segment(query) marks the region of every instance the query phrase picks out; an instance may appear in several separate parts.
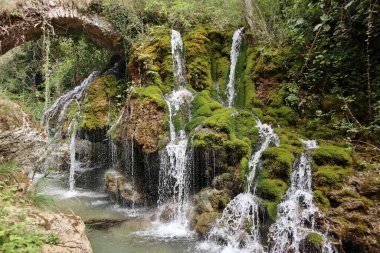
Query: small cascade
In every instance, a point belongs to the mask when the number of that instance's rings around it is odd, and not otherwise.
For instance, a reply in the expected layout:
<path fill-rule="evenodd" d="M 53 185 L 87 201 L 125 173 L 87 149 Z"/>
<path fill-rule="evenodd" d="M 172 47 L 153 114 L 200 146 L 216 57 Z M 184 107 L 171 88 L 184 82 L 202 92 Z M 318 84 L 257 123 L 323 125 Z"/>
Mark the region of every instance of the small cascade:
<path fill-rule="evenodd" d="M 160 179 L 159 188 L 159 202 L 162 206 L 171 196 L 173 199 L 173 219 L 180 222 L 187 220 L 186 215 L 187 204 L 189 197 L 189 175 L 186 170 L 187 160 L 187 154 L 188 138 L 184 129 L 176 130 L 174 123 L 175 116 L 183 116 L 176 114 L 182 110 L 187 111 L 187 117 L 190 117 L 189 110 L 190 112 L 190 105 L 193 99 L 193 94 L 186 89 L 182 89 L 173 92 L 166 100 L 169 111 L 170 141 L 167 145 L 164 153 L 161 159 Z"/>
<path fill-rule="evenodd" d="M 255 194 L 254 179 L 257 171 L 257 167 L 261 158 L 262 154 L 269 146 L 272 141 L 278 147 L 280 143 L 279 138 L 270 125 L 266 124 L 262 124 L 262 122 L 257 118 L 255 118 L 256 123 L 258 128 L 259 128 L 259 134 L 263 140 L 260 147 L 258 151 L 254 153 L 254 155 L 250 157 L 249 164 L 250 172 L 249 172 L 247 180 L 248 184 L 247 192 L 252 192 L 252 190 Z"/>
<path fill-rule="evenodd" d="M 217 94 L 217 98 L 218 102 L 220 102 L 224 107 L 224 102 L 221 96 L 220 85 L 218 81 L 214 81 L 214 86 L 216 90 Z"/>
<path fill-rule="evenodd" d="M 315 220 L 316 216 L 321 215 L 318 209 L 313 203 L 312 178 L 311 157 L 310 152 L 318 147 L 316 141 L 301 141 L 305 144 L 306 148 L 291 176 L 291 185 L 286 194 L 282 202 L 278 207 L 278 217 L 275 223 L 270 227 L 269 236 L 269 241 L 272 245 L 269 252 L 280 253 L 292 252 L 296 253 L 305 252 L 301 249 L 306 240 L 307 235 L 311 233 L 319 235 L 323 240 L 322 252 L 327 253 L 331 253 L 335 252 L 332 246 L 325 235 L 315 230 Z"/>
<path fill-rule="evenodd" d="M 260 222 L 259 211 L 260 205 L 259 201 L 255 195 L 255 190 L 254 179 L 263 152 L 268 148 L 270 143 L 274 143 L 277 147 L 279 144 L 279 139 L 270 126 L 266 124 L 262 124 L 259 119 L 256 119 L 257 126 L 259 129 L 259 133 L 262 141 L 258 151 L 253 154 L 249 162 L 249 166 L 250 172 L 247 177 L 248 185 L 246 192 L 238 195 L 232 200 L 229 203 L 223 211 L 222 217 L 218 219 L 215 226 L 210 230 L 207 241 L 198 247 L 203 250 L 209 250 L 217 252 L 263 252 L 264 250 L 260 242 L 260 230 L 259 232 Z M 247 231 L 247 224 L 250 224 L 251 230 Z M 223 242 L 223 245 L 218 245 L 218 242 Z"/>
<path fill-rule="evenodd" d="M 57 123 L 61 123 L 65 115 L 67 110 L 75 100 L 78 104 L 83 99 L 88 88 L 88 87 L 93 81 L 96 77 L 100 75 L 100 72 L 94 71 L 78 86 L 73 89 L 62 96 L 58 98 L 52 106 L 46 110 L 43 116 L 43 124 L 45 127 L 46 132 L 50 135 L 50 129 L 49 123 L 52 118 L 57 117 Z"/>
<path fill-rule="evenodd" d="M 50 121 L 54 118 L 60 127 L 68 109 L 74 101 L 77 105 L 75 116 L 71 120 L 71 121 L 67 130 L 67 135 L 70 136 L 69 148 L 70 158 L 69 186 L 70 192 L 75 192 L 75 172 L 77 168 L 78 163 L 76 160 L 76 145 L 77 129 L 79 124 L 79 120 L 81 111 L 81 102 L 83 99 L 89 86 L 96 77 L 100 75 L 100 72 L 94 71 L 78 86 L 73 89 L 57 99 L 53 105 L 49 109 L 45 111 L 43 118 L 43 122 L 45 127 L 46 132 L 50 135 Z M 60 134 L 61 129 L 59 128 L 56 134 Z"/>
<path fill-rule="evenodd" d="M 70 191 L 74 191 L 75 189 L 75 180 L 76 160 L 76 139 L 77 133 L 78 121 L 77 117 L 79 113 L 77 113 L 77 114 L 71 122 L 69 128 L 68 132 L 69 131 L 71 135 L 70 138 L 70 143 L 69 147 L 70 151 L 70 163 L 69 182 L 69 187 Z"/>
<path fill-rule="evenodd" d="M 234 103 L 235 95 L 235 77 L 236 67 L 238 59 L 240 52 L 240 47 L 242 40 L 242 36 L 244 29 L 245 28 L 240 28 L 234 32 L 232 45 L 231 49 L 230 58 L 231 63 L 230 68 L 229 81 L 227 87 L 226 94 L 227 92 L 227 105 L 228 107 L 232 107 Z"/>
<path fill-rule="evenodd" d="M 181 35 L 178 31 L 172 30 L 171 37 L 171 45 L 173 61 L 173 69 L 174 77 L 176 78 L 176 82 L 179 86 L 183 86 L 185 83 L 185 79 L 184 75 L 185 69 L 185 64 L 184 60 L 182 56 L 183 50 L 183 43 Z"/>

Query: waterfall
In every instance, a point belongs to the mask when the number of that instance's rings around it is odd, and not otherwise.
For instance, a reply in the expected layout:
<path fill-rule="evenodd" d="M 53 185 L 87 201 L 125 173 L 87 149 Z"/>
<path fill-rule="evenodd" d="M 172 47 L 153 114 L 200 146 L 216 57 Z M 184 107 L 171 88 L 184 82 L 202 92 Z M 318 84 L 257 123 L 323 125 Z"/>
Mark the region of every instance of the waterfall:
<path fill-rule="evenodd" d="M 242 39 L 242 36 L 244 28 L 240 28 L 234 32 L 233 39 L 230 56 L 231 65 L 230 66 L 229 81 L 227 87 L 226 94 L 227 92 L 227 103 L 228 107 L 232 107 L 234 102 L 235 96 L 235 86 L 234 88 L 235 82 L 235 78 L 236 66 L 240 52 L 240 47 Z"/>
<path fill-rule="evenodd" d="M 216 221 L 216 225 L 211 229 L 208 237 L 208 241 L 199 246 L 201 249 L 212 250 L 218 252 L 263 252 L 263 247 L 260 242 L 260 233 L 259 229 L 260 225 L 259 212 L 260 204 L 254 190 L 254 180 L 257 169 L 263 152 L 268 148 L 270 143 L 274 143 L 277 147 L 279 144 L 279 139 L 270 126 L 266 124 L 262 124 L 259 119 L 256 118 L 257 127 L 259 128 L 259 134 L 262 140 L 261 144 L 257 151 L 253 154 L 249 162 L 249 169 L 250 171 L 247 177 L 248 186 L 246 192 L 239 194 L 232 200 L 229 203 L 223 211 L 222 216 Z M 249 223 L 251 227 L 251 231 L 247 232 L 246 226 Z M 217 245 L 216 244 L 221 241 L 226 245 L 222 246 Z"/>
<path fill-rule="evenodd" d="M 57 122 L 60 124 L 65 116 L 67 110 L 74 101 L 78 102 L 82 100 L 89 86 L 96 77 L 100 75 L 100 72 L 94 71 L 77 87 L 58 98 L 52 106 L 46 110 L 43 116 L 43 124 L 47 133 L 50 134 L 49 123 L 51 119 L 57 116 Z"/>
<path fill-rule="evenodd" d="M 267 124 L 262 124 L 260 120 L 257 118 L 255 118 L 256 123 L 258 128 L 259 128 L 259 134 L 260 136 L 263 140 L 258 151 L 254 153 L 251 157 L 249 161 L 249 165 L 250 171 L 247 178 L 248 185 L 247 192 L 251 192 L 253 190 L 255 193 L 255 188 L 253 189 L 251 188 L 255 186 L 253 184 L 257 169 L 257 167 L 261 158 L 262 154 L 269 146 L 272 141 L 276 146 L 279 146 L 279 138 L 275 133 L 271 126 Z"/>
<path fill-rule="evenodd" d="M 79 124 L 80 112 L 81 112 L 80 105 L 84 97 L 89 86 L 97 76 L 99 76 L 100 72 L 94 71 L 78 86 L 73 89 L 57 99 L 53 105 L 45 111 L 43 118 L 43 123 L 45 126 L 45 130 L 50 136 L 49 122 L 56 117 L 57 123 L 61 123 L 65 116 L 68 108 L 70 107 L 73 102 L 77 102 L 77 109 L 75 114 L 70 123 L 68 128 L 67 133 L 70 137 L 69 147 L 70 159 L 69 186 L 71 192 L 75 191 L 75 172 L 77 165 L 76 156 L 76 145 L 77 129 Z"/>
<path fill-rule="evenodd" d="M 174 77 L 176 78 L 179 89 L 172 92 L 165 100 L 167 104 L 169 113 L 170 141 L 167 145 L 161 158 L 159 178 L 159 204 L 161 205 L 169 199 L 167 198 L 173 198 L 172 216 L 172 220 L 182 224 L 187 222 L 185 207 L 188 201 L 189 189 L 189 176 L 186 170 L 188 138 L 184 129 L 176 129 L 175 122 L 175 117 L 184 117 L 183 112 L 187 113 L 188 120 L 190 117 L 190 105 L 193 99 L 193 94 L 183 87 L 185 83 L 184 71 L 184 61 L 182 57 L 183 45 L 181 34 L 172 29 L 171 40 Z M 182 115 L 176 115 L 180 113 Z"/>
<path fill-rule="evenodd" d="M 189 197 L 189 175 L 186 170 L 187 160 L 187 156 L 188 138 L 184 129 L 175 130 L 174 117 L 183 115 L 176 115 L 185 107 L 188 113 L 190 110 L 190 105 L 193 99 L 193 94 L 186 89 L 181 89 L 174 92 L 166 99 L 169 113 L 170 141 L 167 145 L 161 160 L 161 164 L 159 186 L 159 203 L 162 204 L 167 201 L 169 197 L 173 197 L 173 220 L 179 221 L 183 221 L 187 220 L 186 213 L 186 207 Z M 185 116 L 189 117 L 189 113 Z"/>
<path fill-rule="evenodd" d="M 178 31 L 172 30 L 171 37 L 171 45 L 173 61 L 173 69 L 174 77 L 176 78 L 176 82 L 179 86 L 183 86 L 185 83 L 184 71 L 185 69 L 185 64 L 184 60 L 182 56 L 183 48 L 183 43 L 181 35 Z"/>
<path fill-rule="evenodd" d="M 71 122 L 69 127 L 70 137 L 70 143 L 69 147 L 70 153 L 70 163 L 69 182 L 69 187 L 70 191 L 75 191 L 75 179 L 76 159 L 76 139 L 78 123 L 79 111 L 75 116 Z"/>
<path fill-rule="evenodd" d="M 319 234 L 323 240 L 322 252 L 327 253 L 335 252 L 332 246 L 328 241 L 325 235 L 315 230 L 315 217 L 320 215 L 318 208 L 313 203 L 312 178 L 311 157 L 310 152 L 318 147 L 316 141 L 301 141 L 305 144 L 306 149 L 303 153 L 296 167 L 293 171 L 291 178 L 291 185 L 281 203 L 278 207 L 278 217 L 275 223 L 270 227 L 269 236 L 269 241 L 272 245 L 269 252 L 278 253 L 292 252 L 297 253 L 303 252 L 301 249 L 301 244 L 308 234 L 313 233 Z"/>

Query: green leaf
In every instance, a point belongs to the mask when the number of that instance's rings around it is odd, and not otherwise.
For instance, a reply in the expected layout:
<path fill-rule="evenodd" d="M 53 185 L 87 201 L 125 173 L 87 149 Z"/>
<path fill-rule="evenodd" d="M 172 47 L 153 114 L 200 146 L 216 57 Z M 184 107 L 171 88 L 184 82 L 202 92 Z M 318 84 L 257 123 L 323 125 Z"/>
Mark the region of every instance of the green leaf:
<path fill-rule="evenodd" d="M 323 26 L 323 30 L 327 32 L 328 31 L 331 29 L 330 25 L 327 24 Z"/>
<path fill-rule="evenodd" d="M 329 16 L 326 14 L 324 14 L 319 18 L 323 21 L 328 21 L 329 20 Z"/>

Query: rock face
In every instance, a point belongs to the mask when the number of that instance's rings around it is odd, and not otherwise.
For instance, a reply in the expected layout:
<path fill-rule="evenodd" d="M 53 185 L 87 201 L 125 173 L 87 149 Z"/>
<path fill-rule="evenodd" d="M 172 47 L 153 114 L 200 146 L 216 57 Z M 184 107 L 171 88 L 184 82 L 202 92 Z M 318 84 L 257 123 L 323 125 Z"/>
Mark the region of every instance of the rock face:
<path fill-rule="evenodd" d="M 92 253 L 91 245 L 85 233 L 85 225 L 81 218 L 77 216 L 73 215 L 69 215 L 57 214 L 49 212 L 33 209 L 29 211 L 29 216 L 35 218 L 37 221 L 39 226 L 44 228 L 48 233 L 54 233 L 58 235 L 58 241 L 56 245 L 45 245 L 41 248 L 43 253 L 59 253 L 63 252 L 78 253 Z"/>
<path fill-rule="evenodd" d="M 4 54 L 11 49 L 27 41 L 39 38 L 43 33 L 44 29 L 54 28 L 54 33 L 58 35 L 66 35 L 71 32 L 76 31 L 82 31 L 88 37 L 98 45 L 103 47 L 117 50 L 120 46 L 120 35 L 114 31 L 110 23 L 109 23 L 99 16 L 94 14 L 84 13 L 76 6 L 75 1 L 53 0 L 41 0 L 39 1 L 26 1 L 19 7 L 17 12 L 0 12 L 0 27 L 2 28 L 0 32 L 0 55 Z"/>
<path fill-rule="evenodd" d="M 339 240 L 340 247 L 339 252 L 354 253 L 354 252 L 371 253 L 379 252 L 380 247 L 380 226 L 379 215 L 380 205 L 379 201 L 380 187 L 380 175 L 375 171 L 368 171 L 366 172 L 360 172 L 350 177 L 348 181 L 342 189 L 333 191 L 328 196 L 331 206 L 331 210 L 328 214 L 330 226 L 330 230 Z"/>
<path fill-rule="evenodd" d="M 32 122 L 29 116 L 24 112 L 20 106 L 8 100 L 0 99 L 0 163 L 10 160 L 14 160 L 20 164 L 26 172 L 30 172 L 37 165 L 41 162 L 44 156 L 47 143 L 47 139 L 41 127 Z"/>

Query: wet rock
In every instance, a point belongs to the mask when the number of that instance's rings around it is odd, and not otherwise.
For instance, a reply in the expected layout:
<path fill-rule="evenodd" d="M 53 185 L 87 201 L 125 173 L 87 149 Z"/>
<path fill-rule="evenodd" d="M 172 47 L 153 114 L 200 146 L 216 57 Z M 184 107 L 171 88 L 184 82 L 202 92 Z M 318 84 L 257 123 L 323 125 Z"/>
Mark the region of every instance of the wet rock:
<path fill-rule="evenodd" d="M 109 196 L 112 200 L 117 202 L 120 204 L 131 207 L 134 206 L 142 206 L 144 203 L 144 199 L 143 195 L 137 192 L 133 187 L 133 183 L 129 181 L 125 175 L 118 171 L 114 170 L 109 170 L 105 173 L 106 181 L 106 186 Z"/>
<path fill-rule="evenodd" d="M 229 199 L 229 195 L 224 191 L 209 188 L 205 188 L 196 195 L 195 200 L 195 211 L 191 221 L 191 226 L 200 236 L 205 237 L 208 233 L 212 226 L 216 220 L 218 218 L 222 215 L 222 211 L 228 203 Z"/>
<path fill-rule="evenodd" d="M 168 221 L 172 220 L 174 214 L 174 210 L 170 207 L 168 206 L 167 205 L 161 213 L 159 219 L 160 217 L 160 221 L 165 222 L 170 222 Z"/>
<path fill-rule="evenodd" d="M 97 229 L 101 229 L 105 230 L 115 226 L 121 225 L 124 222 L 128 220 L 126 219 L 115 219 L 117 218 L 112 219 L 106 218 L 108 219 L 92 219 L 85 221 L 85 224 L 92 228 Z"/>
<path fill-rule="evenodd" d="M 365 253 L 376 253 L 380 247 L 380 227 L 379 216 L 380 204 L 376 197 L 376 178 L 379 176 L 374 172 L 367 171 L 358 173 L 350 177 L 343 189 L 332 191 L 326 194 L 331 204 L 331 208 L 327 214 L 327 220 L 321 224 L 328 225 L 330 233 L 336 238 L 336 245 L 339 252 L 354 253 L 358 252 Z M 368 189 L 369 185 L 374 186 L 374 191 Z M 362 196 L 365 194 L 372 199 Z"/>
<path fill-rule="evenodd" d="M 207 212 L 194 216 L 193 221 L 195 231 L 202 237 L 206 237 L 211 228 L 214 223 L 221 215 L 221 213 L 217 212 Z"/>

